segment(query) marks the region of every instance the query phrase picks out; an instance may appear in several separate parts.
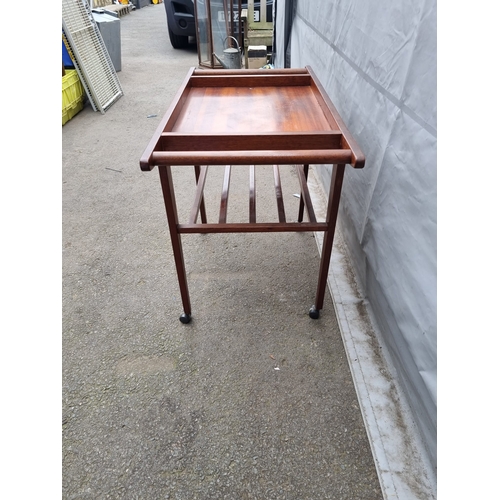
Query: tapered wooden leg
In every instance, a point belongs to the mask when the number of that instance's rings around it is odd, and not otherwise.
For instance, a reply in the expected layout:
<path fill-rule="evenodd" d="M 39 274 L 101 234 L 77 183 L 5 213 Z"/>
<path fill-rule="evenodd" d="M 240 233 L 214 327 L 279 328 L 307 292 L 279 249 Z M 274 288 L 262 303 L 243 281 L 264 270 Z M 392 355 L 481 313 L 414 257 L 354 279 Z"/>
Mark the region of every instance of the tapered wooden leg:
<path fill-rule="evenodd" d="M 302 222 L 303 220 L 304 206 L 304 202 L 302 193 L 301 193 L 299 205 L 298 222 Z M 303 168 L 304 174 L 306 181 L 308 176 L 309 165 L 304 164 Z"/>
<path fill-rule="evenodd" d="M 181 322 L 185 323 L 189 323 L 191 319 L 191 308 L 186 274 L 180 233 L 177 232 L 178 219 L 172 175 L 170 166 L 159 166 L 159 171 L 164 201 L 165 205 L 169 228 L 174 257 L 178 279 L 183 307 L 184 311 L 180 318 Z"/>
<path fill-rule="evenodd" d="M 319 276 L 315 302 L 314 306 L 312 306 L 309 312 L 310 317 L 314 319 L 319 318 L 319 311 L 323 308 L 325 292 L 327 281 L 331 255 L 340 199 L 345 168 L 344 164 L 333 166 L 326 219 L 328 227 L 324 235 L 320 265 Z"/>
<path fill-rule="evenodd" d="M 206 211 L 205 208 L 204 197 L 202 197 L 201 200 L 200 211 L 201 219 L 202 223 L 207 223 Z M 198 183 L 199 178 L 200 174 L 200 167 L 201 166 L 198 165 L 194 166 L 196 182 Z"/>

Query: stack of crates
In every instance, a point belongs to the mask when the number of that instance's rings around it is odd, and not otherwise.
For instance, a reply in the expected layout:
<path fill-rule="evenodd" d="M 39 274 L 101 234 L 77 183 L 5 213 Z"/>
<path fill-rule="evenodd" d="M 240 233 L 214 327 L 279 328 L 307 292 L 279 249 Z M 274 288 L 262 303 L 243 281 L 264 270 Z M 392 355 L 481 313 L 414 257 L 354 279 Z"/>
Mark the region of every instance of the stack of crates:
<path fill-rule="evenodd" d="M 83 109 L 84 99 L 84 90 L 76 70 L 66 70 L 64 76 L 62 76 L 62 125 L 63 125 L 75 116 L 77 113 Z"/>
<path fill-rule="evenodd" d="M 62 87 L 62 125 L 63 125 L 83 109 L 85 95 L 83 87 L 79 77 L 64 41 L 63 39 L 62 44 L 62 58 L 63 64 Z"/>

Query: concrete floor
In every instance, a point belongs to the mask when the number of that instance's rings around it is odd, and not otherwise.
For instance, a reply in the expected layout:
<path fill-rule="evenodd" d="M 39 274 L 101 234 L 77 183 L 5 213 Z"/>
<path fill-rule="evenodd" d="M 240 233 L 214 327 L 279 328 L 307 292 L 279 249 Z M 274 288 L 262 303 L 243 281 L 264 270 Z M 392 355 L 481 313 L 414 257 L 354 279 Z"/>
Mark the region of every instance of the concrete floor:
<path fill-rule="evenodd" d="M 63 127 L 63 499 L 223 499 L 380 499 L 382 494 L 331 298 L 328 292 L 320 320 L 310 320 L 307 309 L 314 303 L 319 262 L 318 249 L 312 234 L 187 235 L 183 240 L 194 319 L 188 326 L 178 321 L 182 309 L 157 171 L 141 173 L 138 160 L 190 67 L 197 65 L 196 48 L 174 51 L 168 40 L 164 4 L 150 5 L 121 17 L 122 71 L 117 73 L 125 94 L 103 116 L 88 106 Z M 174 168 L 178 197 L 180 217 L 187 213 L 192 202 L 194 181 L 192 169 Z M 235 169 L 230 197 L 229 217 L 239 221 L 248 202 L 246 180 L 241 195 L 236 187 L 243 170 Z M 207 204 L 219 194 L 223 173 L 216 170 L 206 186 Z M 282 180 L 285 192 L 296 193 L 294 169 L 285 166 Z M 276 218 L 276 207 L 258 198 L 258 217 Z M 258 192 L 273 192 L 272 178 L 260 169 Z M 284 196 L 289 219 L 296 217 L 298 199 L 291 194 Z"/>

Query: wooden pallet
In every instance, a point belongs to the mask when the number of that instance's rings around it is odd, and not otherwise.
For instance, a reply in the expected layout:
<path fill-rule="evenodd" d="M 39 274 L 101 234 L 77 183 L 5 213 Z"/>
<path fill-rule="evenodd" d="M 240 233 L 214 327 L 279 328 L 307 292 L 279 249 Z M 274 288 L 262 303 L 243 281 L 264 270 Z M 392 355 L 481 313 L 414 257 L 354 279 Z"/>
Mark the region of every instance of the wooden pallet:
<path fill-rule="evenodd" d="M 119 4 L 121 5 L 114 4 L 110 4 L 112 5 L 107 5 L 101 8 L 115 13 L 119 16 L 117 17 L 122 17 L 127 14 L 130 13 L 131 9 L 131 4 Z"/>
<path fill-rule="evenodd" d="M 105 7 L 109 5 L 112 5 L 112 0 L 94 0 L 93 3 L 93 8 L 100 8 Z"/>

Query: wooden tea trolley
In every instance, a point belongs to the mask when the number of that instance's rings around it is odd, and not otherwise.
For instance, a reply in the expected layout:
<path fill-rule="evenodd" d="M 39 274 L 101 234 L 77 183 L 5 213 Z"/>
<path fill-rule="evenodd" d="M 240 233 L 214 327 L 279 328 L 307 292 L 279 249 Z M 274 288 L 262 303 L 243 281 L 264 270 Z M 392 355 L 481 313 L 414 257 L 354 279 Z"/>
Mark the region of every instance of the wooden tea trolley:
<path fill-rule="evenodd" d="M 192 233 L 211 233 L 323 231 L 324 235 L 315 303 L 309 310 L 310 318 L 317 319 L 323 304 L 343 179 L 346 163 L 361 169 L 364 165 L 364 156 L 342 121 L 337 111 L 310 67 L 300 69 L 242 70 L 200 70 L 191 68 L 175 98 L 141 157 L 140 166 L 143 171 L 149 171 L 158 166 L 184 312 L 179 318 L 184 324 L 191 321 L 191 307 L 180 235 Z M 247 223 L 228 223 L 226 219 L 231 165 L 248 165 L 250 170 L 249 181 L 249 219 Z M 279 222 L 257 222 L 256 214 L 255 165 L 267 165 L 273 170 Z M 333 164 L 326 218 L 325 222 L 317 222 L 307 183 L 308 171 L 310 164 Z M 179 223 L 172 176 L 171 166 L 194 166 L 196 186 L 193 204 L 188 222 Z M 297 222 L 286 222 L 279 170 L 279 165 L 296 165 L 301 194 Z M 210 165 L 226 165 L 221 198 L 219 219 L 217 223 L 207 220 L 204 198 L 204 186 Z M 303 220 L 304 208 L 308 216 L 308 221 Z"/>

